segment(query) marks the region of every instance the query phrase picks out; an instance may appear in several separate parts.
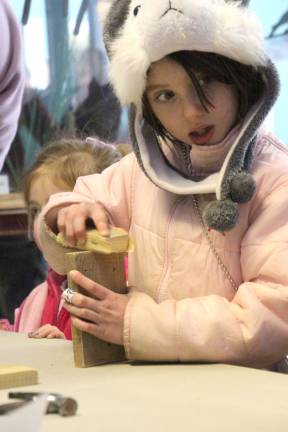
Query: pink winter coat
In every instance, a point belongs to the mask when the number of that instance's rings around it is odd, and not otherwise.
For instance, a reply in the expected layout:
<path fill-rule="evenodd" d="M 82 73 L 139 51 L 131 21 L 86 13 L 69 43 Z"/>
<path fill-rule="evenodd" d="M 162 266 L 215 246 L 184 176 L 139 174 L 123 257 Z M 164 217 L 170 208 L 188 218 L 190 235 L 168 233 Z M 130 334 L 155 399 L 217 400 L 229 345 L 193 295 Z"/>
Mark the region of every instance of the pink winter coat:
<path fill-rule="evenodd" d="M 58 274 L 50 269 L 48 273 L 47 279 L 32 290 L 29 295 L 25 298 L 20 307 L 15 310 L 14 317 L 14 323 L 12 326 L 7 319 L 0 319 L 0 328 L 3 330 L 28 334 L 35 331 L 40 327 L 46 324 L 50 324 L 57 327 L 61 331 L 64 333 L 66 339 L 71 340 L 72 338 L 71 325 L 71 317 L 67 310 L 62 307 L 61 295 L 63 291 L 63 286 L 66 287 L 66 277 Z"/>
<path fill-rule="evenodd" d="M 51 208 L 64 203 L 101 201 L 109 212 L 115 225 L 129 230 L 134 239 L 135 249 L 129 256 L 129 273 L 130 297 L 125 316 L 124 342 L 127 358 L 138 360 L 197 362 L 220 362 L 261 367 L 267 367 L 285 356 L 288 351 L 288 151 L 272 135 L 262 135 L 257 142 L 253 173 L 257 186 L 256 194 L 249 203 L 241 205 L 240 218 L 237 226 L 225 235 L 215 231 L 210 231 L 210 237 L 221 259 L 238 285 L 236 293 L 206 240 L 199 217 L 194 210 L 191 196 L 181 196 L 166 192 L 153 185 L 139 168 L 134 155 L 129 155 L 100 174 L 79 178 L 73 193 L 62 193 L 53 196 L 39 217 L 38 235 L 44 255 L 52 267 L 59 272 L 65 272 L 65 264 L 56 245 L 49 240 L 44 218 L 50 227 L 55 226 L 55 212 L 48 213 Z M 200 196 L 199 201 L 200 206 L 210 197 Z"/>

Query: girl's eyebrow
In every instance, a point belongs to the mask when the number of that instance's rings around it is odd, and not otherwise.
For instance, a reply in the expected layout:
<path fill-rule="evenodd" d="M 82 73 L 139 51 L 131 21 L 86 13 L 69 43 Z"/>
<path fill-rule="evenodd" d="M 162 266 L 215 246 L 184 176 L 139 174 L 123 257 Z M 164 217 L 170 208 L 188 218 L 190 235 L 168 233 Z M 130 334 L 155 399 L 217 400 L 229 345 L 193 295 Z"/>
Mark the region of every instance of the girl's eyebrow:
<path fill-rule="evenodd" d="M 147 88 L 147 92 L 149 92 L 155 90 L 167 88 L 170 86 L 167 84 L 151 84 L 153 85 L 148 85 Z"/>

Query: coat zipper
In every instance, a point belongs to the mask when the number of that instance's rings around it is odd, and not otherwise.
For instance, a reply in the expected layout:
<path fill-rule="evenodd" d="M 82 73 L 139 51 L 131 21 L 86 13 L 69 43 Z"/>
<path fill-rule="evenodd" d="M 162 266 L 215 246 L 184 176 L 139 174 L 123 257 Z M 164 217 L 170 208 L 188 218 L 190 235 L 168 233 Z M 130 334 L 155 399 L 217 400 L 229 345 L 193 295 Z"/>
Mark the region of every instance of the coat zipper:
<path fill-rule="evenodd" d="M 180 205 L 184 200 L 186 198 L 181 198 L 175 203 L 170 214 L 170 216 L 167 223 L 167 227 L 165 232 L 164 243 L 164 262 L 162 274 L 159 284 L 156 297 L 156 301 L 159 303 L 166 299 L 167 295 L 167 285 L 166 281 L 169 276 L 171 268 L 170 266 L 171 256 L 171 239 L 173 242 L 173 238 L 171 235 L 171 229 L 174 224 L 175 219 L 174 218 L 175 213 Z"/>

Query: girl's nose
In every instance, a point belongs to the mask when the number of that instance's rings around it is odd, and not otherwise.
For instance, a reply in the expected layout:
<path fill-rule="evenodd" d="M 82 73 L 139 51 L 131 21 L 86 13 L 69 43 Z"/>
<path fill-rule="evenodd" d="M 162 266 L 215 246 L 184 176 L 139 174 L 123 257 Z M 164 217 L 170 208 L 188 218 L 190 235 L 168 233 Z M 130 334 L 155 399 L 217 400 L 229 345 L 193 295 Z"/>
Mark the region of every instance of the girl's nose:
<path fill-rule="evenodd" d="M 183 114 L 186 119 L 189 120 L 202 113 L 204 109 L 201 103 L 196 91 L 192 89 L 186 96 L 183 101 Z"/>

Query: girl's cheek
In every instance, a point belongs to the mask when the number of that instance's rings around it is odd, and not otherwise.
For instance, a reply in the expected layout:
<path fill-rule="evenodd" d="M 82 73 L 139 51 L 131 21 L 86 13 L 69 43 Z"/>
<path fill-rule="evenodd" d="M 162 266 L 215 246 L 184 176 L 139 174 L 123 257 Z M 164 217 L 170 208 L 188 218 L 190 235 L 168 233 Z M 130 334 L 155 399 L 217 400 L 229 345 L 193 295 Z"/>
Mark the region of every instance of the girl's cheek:
<path fill-rule="evenodd" d="M 42 250 L 38 240 L 37 231 L 37 225 L 39 216 L 39 212 L 35 217 L 34 219 L 32 228 L 33 240 L 36 244 L 39 250 Z"/>

